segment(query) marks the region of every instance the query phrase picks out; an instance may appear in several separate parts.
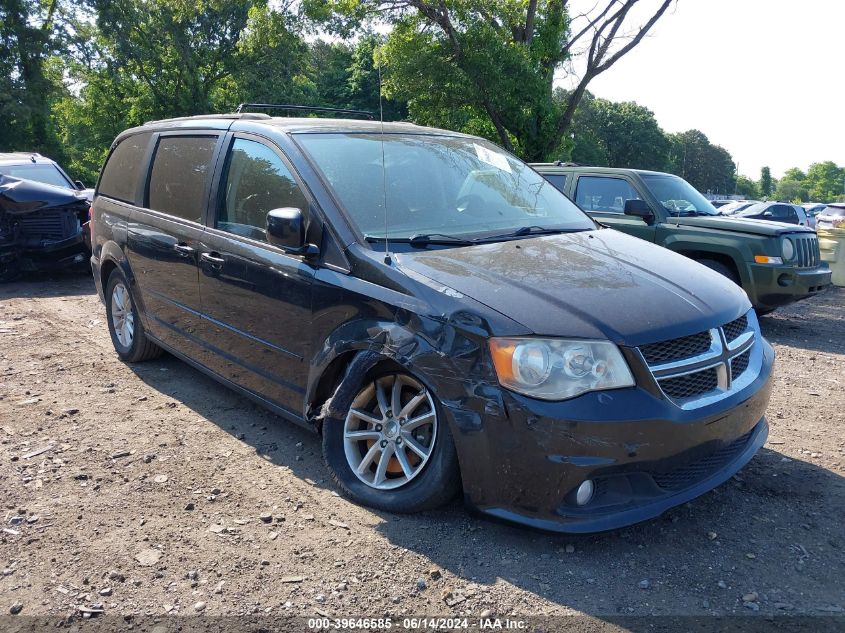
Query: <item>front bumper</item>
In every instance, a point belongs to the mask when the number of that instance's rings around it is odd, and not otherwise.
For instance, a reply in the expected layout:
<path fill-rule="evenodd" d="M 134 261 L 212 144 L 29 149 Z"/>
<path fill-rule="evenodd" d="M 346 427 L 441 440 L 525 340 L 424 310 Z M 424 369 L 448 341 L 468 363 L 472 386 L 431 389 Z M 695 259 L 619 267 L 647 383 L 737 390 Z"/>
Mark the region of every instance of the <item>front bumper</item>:
<path fill-rule="evenodd" d="M 50 271 L 77 268 L 83 269 L 88 258 L 83 234 L 80 230 L 76 235 L 60 241 L 45 244 L 38 247 L 22 247 L 16 254 L 22 270 L 29 271 Z"/>
<path fill-rule="evenodd" d="M 596 532 L 615 529 L 655 517 L 671 508 L 703 494 L 727 480 L 751 459 L 767 438 L 768 426 L 763 416 L 769 400 L 774 351 L 762 338 L 762 370 L 751 384 L 721 400 L 696 409 L 684 410 L 641 388 L 590 393 L 566 402 L 542 402 L 505 391 L 504 400 L 507 417 L 484 423 L 484 431 L 458 440 L 465 497 L 469 505 L 486 515 L 545 530 L 572 533 Z M 574 492 L 586 478 L 595 481 L 596 492 L 588 504 L 579 507 L 573 502 Z"/>
<path fill-rule="evenodd" d="M 829 268 L 820 266 L 812 269 L 802 269 L 786 266 L 776 266 L 757 264 L 749 264 L 752 282 L 748 291 L 750 300 L 756 309 L 773 309 L 808 297 L 818 293 L 830 285 L 832 272 Z"/>

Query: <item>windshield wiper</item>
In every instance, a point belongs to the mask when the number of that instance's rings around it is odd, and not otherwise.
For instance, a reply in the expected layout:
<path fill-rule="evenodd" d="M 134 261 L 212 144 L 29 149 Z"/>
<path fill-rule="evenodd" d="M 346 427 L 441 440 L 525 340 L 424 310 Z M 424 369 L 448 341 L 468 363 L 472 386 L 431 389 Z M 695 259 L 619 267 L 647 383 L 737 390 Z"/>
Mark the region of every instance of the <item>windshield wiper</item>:
<path fill-rule="evenodd" d="M 451 235 L 439 233 L 430 233 L 426 234 L 415 234 L 406 240 L 413 246 L 425 246 L 429 244 L 444 244 L 471 245 L 476 241 L 469 239 L 463 238 Z"/>
<path fill-rule="evenodd" d="M 416 247 L 423 247 L 432 244 L 467 245 L 472 245 L 476 241 L 447 234 L 437 233 L 429 233 L 425 234 L 415 234 L 409 237 L 388 237 L 387 241 L 407 243 Z M 385 242 L 385 238 L 377 236 L 365 235 L 367 241 L 373 243 Z"/>
<path fill-rule="evenodd" d="M 477 241 L 495 241 L 503 239 L 521 237 L 532 235 L 543 235 L 578 232 L 590 229 L 556 228 L 550 228 L 534 225 L 532 226 L 523 226 L 511 232 L 499 235 L 487 236 L 477 239 Z"/>

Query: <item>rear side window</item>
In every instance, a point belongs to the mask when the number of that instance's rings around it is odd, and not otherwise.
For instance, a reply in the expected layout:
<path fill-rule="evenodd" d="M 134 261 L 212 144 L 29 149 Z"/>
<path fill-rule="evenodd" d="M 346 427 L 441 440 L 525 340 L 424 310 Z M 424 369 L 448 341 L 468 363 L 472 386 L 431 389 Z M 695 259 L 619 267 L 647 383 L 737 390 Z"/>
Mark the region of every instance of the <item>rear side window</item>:
<path fill-rule="evenodd" d="M 562 193 L 565 193 L 565 191 L 567 176 L 564 174 L 543 174 L 544 178 L 549 182 L 557 189 Z"/>
<path fill-rule="evenodd" d="M 207 186 L 211 171 L 211 162 L 218 136 L 166 136 L 159 140 L 152 166 L 149 185 L 148 205 L 151 209 L 196 222 L 200 222 L 206 204 Z"/>
<path fill-rule="evenodd" d="M 121 141 L 115 148 L 109 157 L 101 176 L 98 187 L 98 194 L 114 198 L 125 202 L 134 203 L 143 159 L 148 146 L 151 135 L 149 132 L 131 136 Z"/>
<path fill-rule="evenodd" d="M 625 201 L 629 199 L 639 199 L 640 197 L 627 180 L 621 178 L 605 177 L 582 176 L 577 180 L 576 202 L 581 208 L 587 211 L 598 211 L 623 214 Z"/>

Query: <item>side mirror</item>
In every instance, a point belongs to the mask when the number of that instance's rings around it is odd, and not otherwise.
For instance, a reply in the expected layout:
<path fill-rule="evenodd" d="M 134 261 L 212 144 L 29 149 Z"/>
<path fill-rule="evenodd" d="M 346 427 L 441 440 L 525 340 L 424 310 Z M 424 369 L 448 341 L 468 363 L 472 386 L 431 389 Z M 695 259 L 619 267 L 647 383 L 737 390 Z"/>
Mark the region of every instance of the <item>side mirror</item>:
<path fill-rule="evenodd" d="M 762 214 L 763 217 L 772 217 L 772 215 L 773 215 L 771 211 L 764 211 Z"/>
<path fill-rule="evenodd" d="M 637 199 L 627 199 L 624 204 L 624 214 L 642 218 L 646 223 L 650 223 L 654 219 L 654 214 L 649 205 L 645 200 Z"/>
<path fill-rule="evenodd" d="M 86 188 L 84 184 L 81 180 L 76 180 L 75 179 L 74 184 L 78 190 L 83 190 Z"/>
<path fill-rule="evenodd" d="M 298 208 L 289 207 L 270 210 L 267 215 L 266 222 L 266 233 L 268 242 L 292 254 L 308 256 L 318 254 L 318 249 L 316 245 L 306 243 L 306 230 L 302 210 Z"/>

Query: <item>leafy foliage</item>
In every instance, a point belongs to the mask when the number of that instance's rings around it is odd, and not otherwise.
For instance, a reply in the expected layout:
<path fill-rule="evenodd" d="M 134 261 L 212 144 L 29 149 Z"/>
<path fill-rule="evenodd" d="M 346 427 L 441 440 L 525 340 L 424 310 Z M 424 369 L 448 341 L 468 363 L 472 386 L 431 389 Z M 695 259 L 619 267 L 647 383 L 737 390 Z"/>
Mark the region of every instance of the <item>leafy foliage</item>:
<path fill-rule="evenodd" d="M 758 183 L 743 175 L 737 175 L 736 178 L 735 189 L 735 193 L 742 196 L 746 199 L 752 200 L 761 198 L 760 189 Z"/>
<path fill-rule="evenodd" d="M 442 3 L 426 0 L 334 0 L 326 1 L 305 0 L 306 13 L 340 34 L 367 27 L 369 18 L 377 17 L 393 26 L 380 57 L 388 71 L 384 88 L 391 97 L 408 103 L 411 117 L 420 122 L 488 136 L 530 161 L 548 158 L 569 128 L 578 105 L 590 80 L 605 70 L 639 42 L 672 2 L 664 0 L 649 21 L 634 33 L 622 30 L 635 0 L 615 0 L 599 4 L 606 7 L 590 18 L 584 28 L 574 29 L 562 0 L 450 0 Z M 562 103 L 553 96 L 555 74 L 571 56 L 576 43 L 588 34 L 592 37 L 586 58 L 587 70 Z"/>
<path fill-rule="evenodd" d="M 669 171 L 681 176 L 702 192 L 729 192 L 734 190 L 736 166 L 725 148 L 711 144 L 706 135 L 698 130 L 690 130 L 682 133 L 669 135 Z"/>
<path fill-rule="evenodd" d="M 774 191 L 775 184 L 771 175 L 770 169 L 767 165 L 761 168 L 760 186 L 760 190 L 763 197 L 768 198 Z"/>
<path fill-rule="evenodd" d="M 646 169 L 660 171 L 665 170 L 668 162 L 670 143 L 649 109 L 632 102 L 613 102 L 586 94 L 573 120 L 573 147 L 571 155 L 572 160 L 580 164 Z"/>
<path fill-rule="evenodd" d="M 381 105 L 385 120 L 404 119 L 485 136 L 530 160 L 571 159 L 580 163 L 674 171 L 704 191 L 739 192 L 752 198 L 763 195 L 827 201 L 843 194 L 843 170 L 831 162 L 813 164 L 806 173 L 790 169 L 777 187 L 766 168 L 761 186 L 735 174 L 730 155 L 696 130 L 666 136 L 648 109 L 633 102 L 617 103 L 594 97 L 587 90 L 588 83 L 638 43 L 672 1 L 660 0 L 647 23 L 632 29 L 628 12 L 637 0 L 600 0 L 589 15 L 569 16 L 566 0 L 203 0 L 0 0 L 0 150 L 40 151 L 63 162 L 73 175 L 92 185 L 113 138 L 123 130 L 152 119 L 231 110 L 240 102 L 294 103 L 353 108 L 377 113 Z M 565 90 L 553 87 L 564 75 L 572 80 L 570 60 L 582 55 L 585 69 Z M 353 38 L 346 41 L 306 40 L 316 27 Z M 387 36 L 371 32 L 372 19 L 390 27 Z"/>

